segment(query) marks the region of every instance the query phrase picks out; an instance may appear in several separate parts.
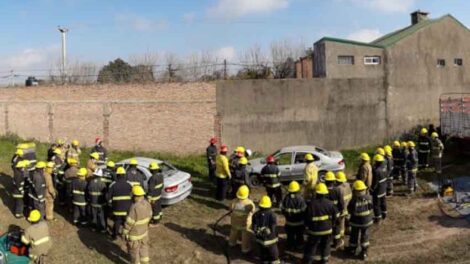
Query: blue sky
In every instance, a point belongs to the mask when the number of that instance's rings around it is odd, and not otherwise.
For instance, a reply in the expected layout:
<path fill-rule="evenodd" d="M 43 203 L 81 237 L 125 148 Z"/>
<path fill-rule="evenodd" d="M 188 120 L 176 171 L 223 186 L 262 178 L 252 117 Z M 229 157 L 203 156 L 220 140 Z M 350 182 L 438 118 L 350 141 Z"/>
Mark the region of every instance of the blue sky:
<path fill-rule="evenodd" d="M 150 52 L 162 54 L 169 51 L 183 57 L 193 52 L 204 51 L 211 52 L 222 58 L 236 61 L 243 50 L 257 44 L 264 48 L 268 48 L 272 41 L 287 39 L 296 42 L 302 41 L 308 47 L 312 46 L 313 42 L 324 36 L 330 36 L 368 41 L 396 29 L 409 25 L 410 21 L 409 13 L 417 9 L 428 11 L 435 17 L 450 13 L 466 25 L 470 25 L 468 14 L 470 7 L 470 1 L 458 0 L 447 1 L 439 0 L 185 0 L 140 0 L 136 1 L 112 0 L 2 0 L 0 4 L 0 14 L 4 22 L 0 26 L 1 49 L 0 72 L 10 69 L 20 70 L 37 68 L 42 69 L 56 65 L 60 54 L 60 36 L 56 29 L 59 24 L 70 28 L 68 39 L 68 54 L 72 61 L 90 62 L 102 64 L 117 57 L 127 59 L 131 56 Z"/>

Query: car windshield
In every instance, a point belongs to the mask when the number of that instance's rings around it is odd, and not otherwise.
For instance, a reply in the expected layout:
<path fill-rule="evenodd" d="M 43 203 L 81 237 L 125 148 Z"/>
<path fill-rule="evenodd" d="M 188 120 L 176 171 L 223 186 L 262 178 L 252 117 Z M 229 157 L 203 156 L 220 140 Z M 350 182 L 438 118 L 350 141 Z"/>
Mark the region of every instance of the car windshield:
<path fill-rule="evenodd" d="M 327 150 L 316 147 L 315 150 L 320 153 L 326 156 L 330 156 L 330 154 Z"/>
<path fill-rule="evenodd" d="M 162 163 L 159 163 L 159 167 L 160 167 L 163 173 L 174 174 L 172 173 L 176 172 L 176 170 L 173 166 L 164 162 L 160 162 Z"/>

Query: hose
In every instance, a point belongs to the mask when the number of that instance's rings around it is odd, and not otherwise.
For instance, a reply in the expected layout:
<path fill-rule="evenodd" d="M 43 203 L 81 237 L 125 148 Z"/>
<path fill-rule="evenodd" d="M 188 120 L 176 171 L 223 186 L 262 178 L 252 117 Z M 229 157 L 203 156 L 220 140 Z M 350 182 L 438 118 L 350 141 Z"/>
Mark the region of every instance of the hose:
<path fill-rule="evenodd" d="M 230 215 L 233 211 L 234 210 L 231 210 L 225 214 L 218 219 L 211 227 L 212 231 L 213 229 L 213 234 L 217 239 L 217 232 L 221 234 L 222 238 L 223 236 L 223 235 L 218 228 L 220 222 L 226 217 Z M 226 245 L 222 245 L 222 250 L 227 262 L 227 264 L 230 264 L 231 262 L 228 250 L 228 247 L 226 243 L 224 244 Z"/>

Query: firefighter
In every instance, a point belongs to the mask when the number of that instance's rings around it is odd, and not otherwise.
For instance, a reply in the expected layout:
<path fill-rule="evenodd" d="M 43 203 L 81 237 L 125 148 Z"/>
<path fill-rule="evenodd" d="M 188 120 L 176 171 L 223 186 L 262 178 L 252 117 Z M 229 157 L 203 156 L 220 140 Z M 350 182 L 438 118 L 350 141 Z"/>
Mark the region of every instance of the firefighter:
<path fill-rule="evenodd" d="M 433 166 L 437 174 L 441 174 L 442 172 L 442 163 L 441 163 L 443 151 L 444 151 L 444 145 L 440 139 L 439 140 L 439 136 L 437 132 L 433 132 L 431 135 L 432 141 L 432 154 Z"/>
<path fill-rule="evenodd" d="M 373 199 L 374 211 L 374 220 L 376 223 L 380 223 L 380 220 L 385 219 L 387 215 L 386 197 L 387 179 L 387 170 L 384 157 L 378 154 L 374 156 L 374 163 L 372 171 L 373 171 L 373 178 L 372 185 L 370 188 Z"/>
<path fill-rule="evenodd" d="M 339 248 L 343 246 L 345 242 L 341 239 L 341 235 L 339 225 L 340 216 L 344 209 L 344 199 L 339 189 L 336 185 L 336 177 L 334 173 L 329 170 L 325 175 L 324 180 L 326 185 L 328 189 L 328 198 L 332 201 L 335 206 L 338 213 L 336 220 L 333 224 L 333 248 Z"/>
<path fill-rule="evenodd" d="M 107 199 L 109 204 L 111 204 L 113 218 L 114 222 L 113 231 L 113 239 L 116 239 L 120 232 L 121 228 L 125 221 L 130 207 L 132 203 L 132 196 L 131 198 L 132 190 L 132 186 L 126 179 L 126 170 L 122 167 L 118 167 L 116 173 L 117 176 L 115 181 L 110 185 L 107 195 Z"/>
<path fill-rule="evenodd" d="M 80 144 L 78 140 L 73 140 L 71 144 L 71 147 L 67 150 L 66 157 L 67 160 L 71 158 L 75 159 L 78 163 L 78 167 L 80 164 L 80 157 L 81 153 Z"/>
<path fill-rule="evenodd" d="M 416 151 L 415 147 L 416 147 L 415 143 L 413 141 L 409 141 L 407 145 L 408 145 L 408 149 L 407 166 L 408 175 L 407 180 L 409 193 L 412 194 L 416 191 L 417 187 L 416 176 L 418 169 L 419 155 Z"/>
<path fill-rule="evenodd" d="M 272 203 L 269 197 L 265 195 L 261 197 L 259 204 L 260 209 L 253 214 L 252 221 L 252 225 L 251 229 L 255 235 L 256 241 L 259 246 L 260 250 L 260 258 L 262 263 L 280 263 L 279 256 L 278 245 L 278 238 L 277 223 L 276 214 L 271 210 Z"/>
<path fill-rule="evenodd" d="M 220 154 L 217 156 L 216 161 L 216 170 L 217 184 L 216 199 L 220 201 L 221 201 L 225 200 L 228 189 L 228 185 L 229 181 L 231 178 L 231 174 L 229 166 L 229 162 L 226 155 L 228 151 L 228 149 L 226 145 L 222 145 L 220 150 Z"/>
<path fill-rule="evenodd" d="M 101 176 L 101 181 L 102 181 L 106 184 L 107 188 L 112 182 L 116 180 L 116 178 L 115 163 L 112 161 L 107 161 L 106 166 L 107 167 L 102 170 L 103 176 L 102 178 Z"/>
<path fill-rule="evenodd" d="M 370 162 L 370 156 L 366 153 L 362 153 L 360 156 L 361 163 L 360 164 L 356 178 L 358 180 L 362 180 L 369 188 L 372 184 L 372 179 L 373 177 L 372 172 L 372 168 Z"/>
<path fill-rule="evenodd" d="M 158 224 L 162 218 L 162 203 L 161 198 L 163 187 L 164 177 L 158 163 L 154 162 L 149 164 L 149 169 L 152 175 L 148 181 L 148 199 L 152 207 L 152 217 L 151 224 L 154 225 Z"/>
<path fill-rule="evenodd" d="M 57 147 L 57 141 L 56 143 L 52 143 L 48 149 L 47 154 L 47 160 L 48 162 L 52 160 L 52 158 L 54 155 L 54 151 Z"/>
<path fill-rule="evenodd" d="M 234 176 L 239 167 L 239 162 L 242 157 L 244 157 L 245 152 L 245 148 L 241 146 L 238 146 L 235 150 L 233 154 L 229 157 L 229 167 L 231 175 Z M 236 193 L 238 189 L 233 189 L 234 182 L 233 181 L 233 177 L 232 177 L 230 181 L 230 184 L 229 189 L 231 189 L 230 194 L 230 198 L 232 198 L 232 199 L 236 197 Z"/>
<path fill-rule="evenodd" d="M 428 135 L 428 131 L 426 128 L 422 128 L 420 132 L 420 134 L 417 141 L 418 153 L 418 168 L 422 169 L 425 168 L 429 167 L 429 158 L 431 151 L 432 145 L 432 141 L 430 137 Z"/>
<path fill-rule="evenodd" d="M 62 153 L 62 150 L 60 148 L 56 148 L 53 152 L 54 154 L 51 158 L 51 160 L 50 161 L 55 163 L 56 166 L 58 166 L 62 165 L 64 161 L 63 161 L 61 157 Z"/>
<path fill-rule="evenodd" d="M 24 198 L 25 190 L 24 190 L 26 178 L 26 173 L 25 169 L 27 164 L 27 160 L 24 160 L 16 162 L 15 170 L 12 172 L 14 173 L 13 178 L 13 186 L 12 195 L 14 199 L 15 203 L 14 204 L 14 214 L 16 218 L 22 218 L 24 215 Z"/>
<path fill-rule="evenodd" d="M 31 224 L 24 232 L 21 238 L 22 243 L 28 246 L 29 257 L 32 263 L 44 263 L 44 258 L 48 253 L 52 246 L 51 238 L 49 232 L 49 227 L 45 221 L 41 221 L 42 217 L 41 213 L 37 210 L 32 210 L 29 215 L 27 219 Z"/>
<path fill-rule="evenodd" d="M 216 159 L 217 155 L 217 145 L 216 147 L 217 139 L 214 137 L 213 136 L 210 140 L 210 144 L 207 148 L 206 151 L 206 155 L 208 167 L 209 175 L 209 179 L 212 183 L 215 179 Z"/>
<path fill-rule="evenodd" d="M 373 224 L 373 205 L 371 196 L 367 194 L 367 187 L 363 181 L 358 180 L 354 182 L 353 187 L 354 191 L 352 199 L 348 206 L 348 210 L 351 216 L 350 221 L 351 230 L 349 244 L 347 250 L 350 253 L 355 254 L 360 245 L 361 250 L 360 255 L 364 261 L 367 257 L 369 244 L 369 240 L 370 228 Z"/>
<path fill-rule="evenodd" d="M 101 138 L 100 137 L 96 137 L 95 140 L 95 145 L 91 150 L 92 153 L 98 153 L 99 155 L 99 161 L 104 162 L 107 160 L 107 151 L 105 147 L 103 146 L 103 142 Z"/>
<path fill-rule="evenodd" d="M 262 177 L 267 194 L 270 198 L 274 205 L 274 207 L 278 207 L 282 201 L 282 191 L 280 179 L 280 171 L 275 163 L 275 159 L 270 155 L 267 159 L 267 164 L 262 168 L 261 173 L 261 177 Z"/>
<path fill-rule="evenodd" d="M 299 194 L 300 190 L 300 186 L 297 181 L 293 181 L 289 183 L 288 190 L 289 194 L 286 195 L 283 200 L 281 206 L 281 211 L 284 216 L 286 220 L 285 227 L 285 231 L 287 235 L 287 249 L 299 249 L 300 246 L 304 244 L 304 217 L 305 211 L 307 206 L 302 196 Z"/>
<path fill-rule="evenodd" d="M 256 208 L 253 202 L 249 197 L 249 189 L 247 185 L 243 185 L 238 188 L 236 195 L 237 199 L 233 201 L 231 208 L 232 211 L 231 216 L 231 227 L 229 239 L 229 246 L 233 247 L 237 245 L 238 240 L 241 238 L 241 249 L 243 254 L 248 254 L 251 250 L 251 239 L 250 232 L 252 217 L 254 213 Z"/>
<path fill-rule="evenodd" d="M 152 217 L 152 209 L 150 204 L 145 198 L 145 192 L 142 186 L 138 185 L 133 185 L 132 191 L 134 202 L 130 207 L 126 220 L 123 231 L 124 238 L 127 243 L 128 252 L 131 258 L 131 263 L 136 264 L 150 263 L 149 252 L 149 246 L 148 229 L 149 223 Z"/>
<path fill-rule="evenodd" d="M 106 231 L 105 212 L 104 207 L 106 203 L 106 183 L 102 181 L 103 174 L 101 169 L 97 169 L 89 181 L 87 188 L 87 195 L 88 203 L 90 207 L 91 211 L 91 222 L 94 228 L 104 234 Z"/>
<path fill-rule="evenodd" d="M 136 159 L 131 159 L 129 162 L 129 167 L 126 174 L 127 181 L 131 183 L 131 185 L 139 185 L 143 187 L 144 187 L 144 183 L 146 180 L 146 178 L 144 174 L 137 168 L 138 162 Z"/>
<path fill-rule="evenodd" d="M 55 163 L 51 161 L 47 163 L 46 168 L 44 175 L 45 185 L 45 219 L 49 221 L 53 221 L 56 220 L 54 216 L 54 201 L 57 195 L 57 192 L 54 186 L 53 175 L 53 171 L 55 167 Z"/>
<path fill-rule="evenodd" d="M 45 192 L 45 186 L 44 171 L 46 166 L 46 162 L 40 161 L 36 165 L 33 174 L 31 178 L 31 189 L 29 192 L 29 197 L 32 203 L 32 209 L 37 209 L 41 214 L 43 217 L 45 213 L 45 200 L 44 196 Z"/>
<path fill-rule="evenodd" d="M 336 175 L 337 187 L 340 193 L 340 197 L 342 197 L 343 209 L 340 213 L 338 224 L 336 227 L 337 229 L 336 234 L 340 233 L 340 237 L 341 241 L 337 244 L 341 245 L 344 245 L 344 239 L 346 228 L 346 222 L 349 218 L 349 214 L 347 209 L 350 201 L 351 201 L 352 197 L 352 193 L 350 184 L 347 182 L 347 178 L 344 172 L 340 171 L 336 173 Z"/>
<path fill-rule="evenodd" d="M 95 152 L 92 152 L 89 156 L 90 158 L 88 159 L 86 167 L 87 171 L 87 175 L 86 177 L 88 178 L 92 176 L 94 172 L 97 168 L 97 162 L 99 159 L 99 154 Z"/>
<path fill-rule="evenodd" d="M 393 162 L 392 179 L 399 180 L 401 180 L 403 176 L 402 171 L 403 173 L 403 167 L 405 164 L 405 157 L 399 141 L 394 141 L 393 144 L 392 152 Z"/>
<path fill-rule="evenodd" d="M 318 181 L 318 168 L 314 162 L 314 158 L 312 154 L 308 153 L 304 156 L 304 159 L 306 163 L 306 165 L 304 169 L 304 182 L 303 180 L 304 187 L 304 191 L 303 195 L 305 200 L 307 203 L 313 198 L 314 194 L 315 187 Z"/>
<path fill-rule="evenodd" d="M 315 262 L 322 263 L 327 263 L 329 259 L 330 253 L 331 240 L 333 232 L 333 226 L 337 218 L 338 212 L 332 201 L 328 199 L 328 194 L 329 194 L 327 186 L 323 183 L 318 183 L 315 188 L 316 196 L 307 207 L 305 218 L 306 232 L 308 237 L 304 252 L 304 263 L 308 263 L 310 264 Z"/>
<path fill-rule="evenodd" d="M 66 205 L 68 207 L 69 211 L 73 209 L 72 202 L 72 195 L 71 197 L 72 192 L 71 185 L 73 180 L 77 177 L 78 169 L 78 163 L 79 162 L 74 159 L 70 159 L 68 160 L 69 164 L 69 168 L 65 171 L 63 179 L 64 184 L 63 185 L 62 190 L 60 190 L 60 196 L 62 196 L 62 203 Z"/>
<path fill-rule="evenodd" d="M 87 168 L 80 168 L 77 173 L 77 177 L 72 180 L 71 187 L 71 192 L 73 207 L 73 223 L 77 225 L 79 224 L 84 226 L 88 224 L 87 216 L 86 212 L 87 200 L 86 194 L 87 188 L 87 183 L 86 179 L 87 175 Z"/>
<path fill-rule="evenodd" d="M 387 196 L 389 196 L 393 195 L 393 177 L 392 173 L 394 165 L 393 155 L 391 146 L 388 145 L 384 147 L 385 152 L 385 156 L 384 157 L 386 161 L 387 173 L 387 187 L 386 192 Z"/>
<path fill-rule="evenodd" d="M 249 172 L 247 171 L 247 167 L 248 161 L 246 157 L 242 157 L 239 161 L 239 165 L 232 176 L 232 190 L 236 190 L 238 194 L 238 190 L 240 186 L 245 185 L 249 186 L 249 181 L 250 183 L 249 176 Z"/>
<path fill-rule="evenodd" d="M 16 166 L 19 161 L 23 160 L 24 152 L 22 149 L 17 149 L 11 160 L 11 167 L 14 172 L 17 167 Z"/>
<path fill-rule="evenodd" d="M 408 184 L 408 172 L 407 168 L 409 155 L 408 144 L 408 142 L 402 142 L 401 145 L 402 154 L 404 158 L 404 162 L 402 166 L 402 170 L 401 172 L 402 178 L 402 182 L 406 187 Z"/>

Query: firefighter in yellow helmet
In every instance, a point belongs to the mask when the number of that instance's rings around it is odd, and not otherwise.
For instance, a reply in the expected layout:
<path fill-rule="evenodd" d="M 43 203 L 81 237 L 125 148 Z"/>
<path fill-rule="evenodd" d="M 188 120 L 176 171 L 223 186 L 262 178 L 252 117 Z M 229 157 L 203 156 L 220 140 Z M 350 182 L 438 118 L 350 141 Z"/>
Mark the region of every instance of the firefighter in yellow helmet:
<path fill-rule="evenodd" d="M 304 191 L 303 195 L 305 200 L 307 203 L 313 198 L 314 194 L 315 187 L 318 181 L 318 168 L 315 163 L 314 160 L 315 162 L 313 155 L 309 153 L 307 153 L 304 157 L 304 159 L 306 163 L 306 165 L 304 169 Z"/>
<path fill-rule="evenodd" d="M 57 195 L 57 192 L 54 186 L 53 175 L 53 171 L 55 167 L 55 163 L 53 162 L 48 162 L 44 173 L 45 185 L 45 219 L 51 221 L 55 220 L 54 215 L 54 201 Z"/>
<path fill-rule="evenodd" d="M 22 149 L 18 148 L 14 154 L 11 160 L 11 167 L 13 171 L 15 171 L 17 163 L 22 160 L 23 160 L 24 152 Z"/>
<path fill-rule="evenodd" d="M 131 183 L 131 185 L 140 185 L 140 186 L 144 187 L 144 183 L 146 180 L 146 178 L 144 174 L 137 168 L 138 164 L 138 163 L 137 159 L 134 158 L 129 161 L 129 168 L 128 168 L 126 173 L 127 181 Z"/>
<path fill-rule="evenodd" d="M 66 159 L 74 158 L 74 159 L 78 161 L 78 165 L 80 165 L 80 158 L 81 152 L 80 145 L 79 141 L 75 139 L 76 140 L 72 140 L 71 146 L 67 151 L 66 155 Z"/>
<path fill-rule="evenodd" d="M 152 209 L 150 203 L 145 198 L 145 192 L 142 186 L 138 185 L 134 185 L 132 188 L 133 199 L 134 201 L 129 210 L 124 227 L 123 234 L 127 244 L 128 252 L 131 257 L 131 263 L 136 264 L 150 263 L 149 250 L 149 242 L 148 231 L 149 223 L 152 218 Z"/>
<path fill-rule="evenodd" d="M 372 177 L 373 179 L 372 171 L 372 167 L 370 161 L 370 156 L 366 153 L 362 153 L 360 156 L 360 162 L 361 162 L 359 166 L 356 178 L 358 180 L 362 180 L 369 188 L 372 184 Z"/>
<path fill-rule="evenodd" d="M 60 200 L 62 204 L 67 206 L 69 211 L 71 211 L 73 207 L 72 202 L 72 192 L 71 187 L 72 181 L 77 177 L 78 169 L 79 171 L 78 163 L 79 162 L 74 159 L 69 159 L 68 162 L 69 166 L 66 170 L 64 174 L 63 181 L 64 183 L 59 191 Z"/>
<path fill-rule="evenodd" d="M 126 179 L 126 170 L 122 167 L 118 167 L 116 173 L 117 176 L 115 181 L 109 186 L 107 197 L 108 203 L 111 204 L 111 208 L 114 222 L 113 229 L 113 239 L 117 239 L 117 237 L 120 233 L 121 228 L 125 221 L 128 214 L 129 209 L 132 203 L 132 186 Z"/>
<path fill-rule="evenodd" d="M 232 190 L 236 193 L 232 196 L 236 197 L 236 195 L 240 186 L 245 185 L 249 186 L 249 172 L 247 171 L 247 167 L 248 161 L 246 157 L 241 157 L 239 160 L 239 164 L 232 175 Z"/>
<path fill-rule="evenodd" d="M 392 173 L 394 165 L 393 153 L 392 152 L 393 150 L 391 146 L 388 145 L 384 147 L 385 152 L 385 156 L 384 157 L 386 161 L 387 173 L 387 192 L 386 190 L 387 196 L 393 195 L 393 177 Z"/>
<path fill-rule="evenodd" d="M 89 159 L 88 159 L 86 168 L 87 170 L 87 174 L 86 176 L 87 178 L 91 177 L 97 168 L 97 163 L 99 159 L 99 154 L 95 152 L 94 152 L 89 155 Z"/>
<path fill-rule="evenodd" d="M 48 253 L 52 246 L 52 241 L 49 232 L 49 227 L 45 221 L 41 221 L 42 217 L 41 213 L 37 210 L 32 210 L 29 215 L 27 219 L 31 224 L 28 228 L 25 229 L 24 233 L 21 237 L 21 242 L 29 247 L 29 257 L 32 263 L 44 263 L 44 258 Z"/>
<path fill-rule="evenodd" d="M 259 246 L 260 250 L 260 258 L 262 263 L 280 263 L 279 256 L 278 245 L 278 241 L 277 220 L 276 215 L 271 208 L 272 208 L 272 203 L 270 197 L 265 195 L 261 197 L 259 204 L 260 209 L 253 214 L 252 221 L 252 227 L 251 229 L 255 235 L 256 241 Z"/>
<path fill-rule="evenodd" d="M 157 162 L 153 162 L 149 164 L 149 170 L 152 175 L 148 181 L 148 194 L 147 198 L 152 206 L 153 214 L 151 224 L 154 225 L 158 224 L 160 222 L 163 215 L 162 212 L 162 204 L 161 197 L 163 190 L 164 176 L 160 167 Z"/>
<path fill-rule="evenodd" d="M 36 165 L 32 176 L 30 181 L 31 187 L 30 185 L 30 190 L 28 194 L 29 198 L 31 198 L 32 206 L 33 209 L 37 209 L 41 213 L 41 217 L 45 215 L 45 200 L 44 196 L 45 192 L 45 181 L 44 174 L 46 166 L 46 163 L 42 161 L 38 161 Z"/>
<path fill-rule="evenodd" d="M 367 187 L 364 182 L 358 180 L 354 182 L 353 187 L 354 190 L 352 199 L 348 206 L 348 210 L 351 216 L 350 221 L 351 230 L 349 244 L 347 250 L 350 254 L 355 254 L 357 248 L 360 246 L 361 250 L 360 255 L 365 260 L 368 254 L 370 228 L 373 224 L 373 205 L 371 196 L 367 194 Z"/>
<path fill-rule="evenodd" d="M 439 140 L 439 135 L 436 131 L 431 134 L 432 144 L 432 155 L 433 165 L 434 169 L 437 174 L 441 174 L 442 173 L 442 169 L 441 162 L 444 149 L 444 145 L 440 139 Z"/>
<path fill-rule="evenodd" d="M 401 143 L 397 140 L 393 142 L 392 152 L 393 162 L 393 166 L 391 178 L 392 178 L 392 182 L 393 184 L 393 180 L 401 180 L 403 168 L 405 165 L 405 156 L 403 150 L 402 152 Z"/>
<path fill-rule="evenodd" d="M 289 183 L 288 189 L 288 193 L 284 198 L 281 205 L 281 211 L 284 216 L 286 220 L 285 227 L 285 231 L 287 235 L 287 249 L 299 249 L 299 247 L 303 245 L 304 241 L 304 219 L 306 208 L 306 204 L 304 200 L 302 195 L 300 195 L 300 187 L 299 182 L 293 181 Z"/>
<path fill-rule="evenodd" d="M 425 168 L 429 167 L 429 160 L 431 152 L 432 146 L 432 141 L 430 137 L 428 135 L 428 131 L 426 128 L 422 128 L 420 132 L 420 134 L 418 138 L 417 143 L 418 151 L 417 149 L 418 157 L 418 168 Z"/>
<path fill-rule="evenodd" d="M 15 170 L 13 172 L 13 184 L 12 195 L 14 199 L 15 203 L 14 208 L 14 213 L 16 218 L 22 218 L 24 213 L 24 206 L 25 184 L 27 176 L 26 173 L 27 173 L 26 169 L 28 161 L 24 160 L 16 162 Z"/>
<path fill-rule="evenodd" d="M 401 144 L 401 149 L 404 160 L 403 165 L 401 168 L 401 177 L 400 179 L 402 183 L 406 186 L 407 186 L 408 178 L 408 168 L 407 170 L 409 154 L 408 146 L 408 142 L 404 141 Z"/>
<path fill-rule="evenodd" d="M 237 245 L 238 240 L 241 238 L 241 249 L 244 254 L 251 252 L 251 239 L 250 232 L 252 216 L 254 213 L 256 208 L 253 202 L 249 197 L 249 189 L 247 185 L 243 185 L 238 188 L 236 195 L 236 200 L 233 201 L 231 208 L 232 212 L 231 217 L 231 227 L 229 239 L 229 245 L 233 247 Z"/>
<path fill-rule="evenodd" d="M 333 233 L 333 248 L 338 249 L 344 245 L 343 239 L 342 241 L 339 227 L 339 223 L 340 215 L 344 210 L 344 199 L 339 189 L 336 185 L 336 175 L 331 171 L 329 171 L 325 174 L 324 181 L 328 189 L 328 198 L 332 201 L 335 206 L 338 213 L 337 220 L 334 224 Z"/>
<path fill-rule="evenodd" d="M 77 225 L 87 225 L 88 221 L 86 209 L 87 203 L 86 195 L 87 187 L 87 183 L 86 179 L 87 175 L 87 168 L 80 168 L 77 173 L 77 177 L 73 179 L 71 184 L 71 188 L 72 194 L 71 192 L 73 207 L 73 223 Z"/>
<path fill-rule="evenodd" d="M 387 214 L 386 196 L 387 180 L 387 170 L 386 166 L 384 156 L 378 154 L 374 156 L 373 175 L 373 179 L 372 184 L 370 188 L 373 199 L 374 207 L 374 219 L 376 223 L 379 223 L 381 220 L 386 218 Z"/>
<path fill-rule="evenodd" d="M 417 187 L 416 176 L 418 169 L 419 155 L 416 150 L 415 147 L 416 147 L 415 142 L 411 141 L 409 142 L 408 143 L 408 149 L 407 166 L 408 176 L 407 180 L 409 193 L 412 194 L 416 191 Z"/>
<path fill-rule="evenodd" d="M 350 202 L 352 198 L 352 192 L 351 187 L 347 180 L 346 174 L 342 171 L 336 172 L 337 187 L 343 200 L 343 210 L 340 214 L 335 234 L 339 234 L 339 239 L 342 240 L 338 242 L 338 245 L 344 245 L 344 239 L 346 228 L 346 222 L 349 217 L 349 214 L 347 209 Z"/>
<path fill-rule="evenodd" d="M 339 213 L 332 201 L 328 199 L 328 194 L 329 194 L 327 186 L 323 183 L 318 183 L 315 188 L 316 196 L 307 207 L 305 221 L 307 238 L 307 242 L 304 249 L 303 263 L 327 263 L 330 257 L 331 243 L 334 224 Z"/>

